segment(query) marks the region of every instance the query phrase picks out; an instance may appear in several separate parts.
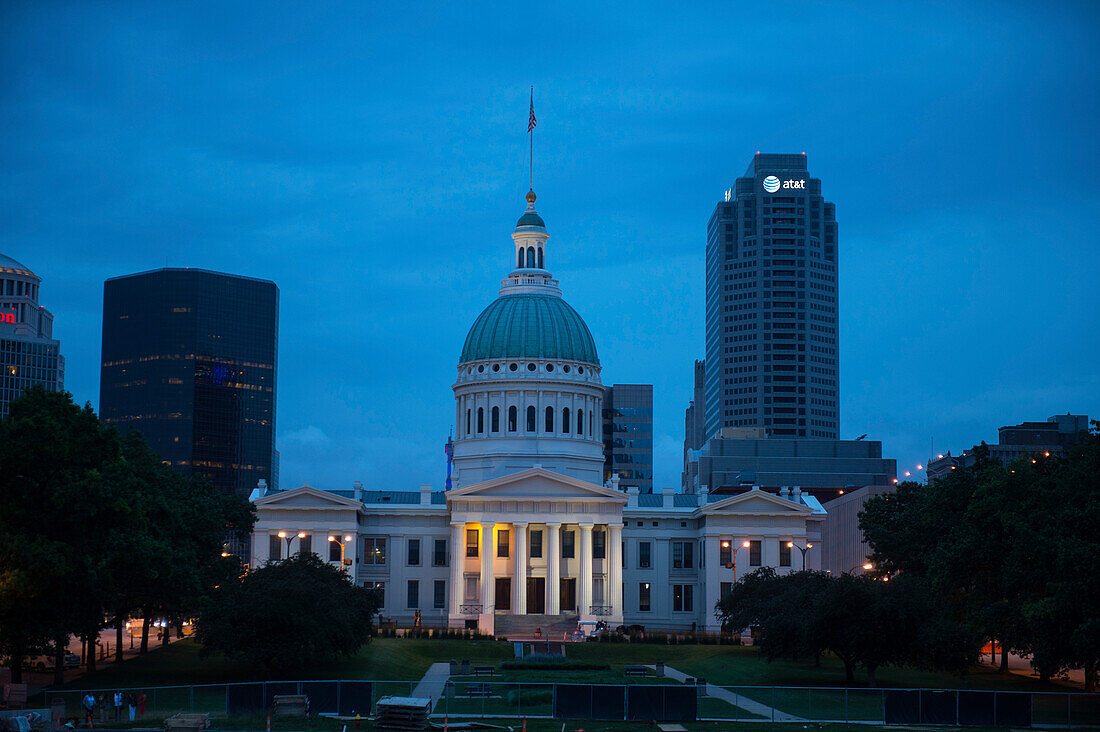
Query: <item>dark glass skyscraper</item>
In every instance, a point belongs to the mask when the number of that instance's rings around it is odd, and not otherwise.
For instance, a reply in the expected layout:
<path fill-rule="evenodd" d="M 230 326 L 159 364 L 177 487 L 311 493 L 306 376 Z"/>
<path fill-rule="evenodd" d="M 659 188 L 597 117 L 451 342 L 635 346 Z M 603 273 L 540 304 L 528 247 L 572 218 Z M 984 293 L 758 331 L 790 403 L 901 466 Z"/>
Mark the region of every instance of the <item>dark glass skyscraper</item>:
<path fill-rule="evenodd" d="M 805 154 L 758 154 L 715 209 L 708 224 L 706 259 L 706 435 L 711 437 L 724 427 L 759 427 L 772 436 L 838 439 L 839 405 L 837 227 L 834 205 L 821 197 L 821 180 L 809 177 Z"/>
<path fill-rule="evenodd" d="M 653 483 L 653 387 L 649 384 L 616 384 L 606 388 L 603 404 L 603 433 L 605 460 L 604 479 L 608 479 L 616 472 L 620 478 L 620 487 L 638 486 L 641 493 L 652 493 Z"/>
<path fill-rule="evenodd" d="M 100 417 L 122 430 L 137 429 L 165 461 L 182 472 L 206 475 L 218 490 L 247 497 L 261 478 L 275 488 L 275 425 L 279 291 L 274 282 L 195 269 L 161 269 L 105 281 L 100 404 Z"/>

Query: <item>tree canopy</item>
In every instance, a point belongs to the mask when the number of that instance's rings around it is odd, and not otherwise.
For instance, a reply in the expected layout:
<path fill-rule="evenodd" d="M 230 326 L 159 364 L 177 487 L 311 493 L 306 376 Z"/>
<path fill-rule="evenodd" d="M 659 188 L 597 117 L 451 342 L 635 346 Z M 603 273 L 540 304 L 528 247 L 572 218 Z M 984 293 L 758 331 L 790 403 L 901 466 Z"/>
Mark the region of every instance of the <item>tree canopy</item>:
<path fill-rule="evenodd" d="M 240 578 L 224 582 L 208 599 L 198 621 L 196 632 L 204 654 L 218 653 L 247 661 L 276 674 L 354 654 L 368 640 L 374 615 L 378 609 L 376 593 L 353 584 L 345 574 L 312 554 L 301 555 L 266 565 Z"/>

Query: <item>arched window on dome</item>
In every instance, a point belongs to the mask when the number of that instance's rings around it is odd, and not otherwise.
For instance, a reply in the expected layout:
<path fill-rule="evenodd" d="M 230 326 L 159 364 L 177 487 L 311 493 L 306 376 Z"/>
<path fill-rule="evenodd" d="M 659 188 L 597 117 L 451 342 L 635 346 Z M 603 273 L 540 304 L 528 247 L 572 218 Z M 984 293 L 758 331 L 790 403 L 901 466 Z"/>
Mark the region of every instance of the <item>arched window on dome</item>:
<path fill-rule="evenodd" d="M 479 406 L 477 413 L 477 430 L 479 434 L 484 433 L 484 409 Z"/>
<path fill-rule="evenodd" d="M 588 433 L 589 437 L 593 437 L 593 416 L 594 412 L 590 410 L 589 415 L 589 424 Z"/>
<path fill-rule="evenodd" d="M 571 425 L 570 420 L 570 411 L 568 407 L 562 408 L 562 429 L 563 433 L 569 433 Z"/>
<path fill-rule="evenodd" d="M 517 250 L 517 268 L 523 268 L 524 260 L 524 251 L 522 247 Z"/>
<path fill-rule="evenodd" d="M 468 408 L 466 412 L 466 432 L 467 436 L 471 434 L 471 409 Z"/>
<path fill-rule="evenodd" d="M 584 420 L 583 418 L 584 414 L 583 410 L 577 410 L 577 434 L 583 436 L 584 428 Z"/>
<path fill-rule="evenodd" d="M 527 268 L 535 268 L 535 251 L 534 247 L 527 247 Z"/>
<path fill-rule="evenodd" d="M 493 406 L 491 412 L 491 432 L 495 433 L 499 432 L 500 422 L 499 418 L 500 416 L 500 411 L 498 406 Z"/>
<path fill-rule="evenodd" d="M 538 266 L 540 269 L 544 268 L 544 249 L 540 246 L 537 253 L 538 259 Z"/>
<path fill-rule="evenodd" d="M 545 412 L 545 432 L 549 433 L 553 432 L 554 426 L 554 412 L 553 407 L 547 406 Z"/>
<path fill-rule="evenodd" d="M 533 406 L 528 406 L 527 410 L 526 427 L 526 432 L 536 432 L 536 408 Z"/>
<path fill-rule="evenodd" d="M 518 419 L 517 407 L 513 405 L 509 407 L 508 418 L 508 432 L 516 432 L 518 427 L 517 423 Z"/>

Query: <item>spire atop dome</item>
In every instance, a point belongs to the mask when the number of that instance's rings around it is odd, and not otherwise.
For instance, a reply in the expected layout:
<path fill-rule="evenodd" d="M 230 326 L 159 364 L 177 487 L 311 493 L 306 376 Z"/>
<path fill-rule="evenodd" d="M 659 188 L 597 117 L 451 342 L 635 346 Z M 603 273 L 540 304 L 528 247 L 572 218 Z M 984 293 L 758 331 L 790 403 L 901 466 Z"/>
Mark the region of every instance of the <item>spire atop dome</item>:
<path fill-rule="evenodd" d="M 535 202 L 537 197 L 532 188 L 526 195 L 526 199 L 529 205 L 529 209 L 530 207 L 533 211 L 533 205 Z"/>
<path fill-rule="evenodd" d="M 537 197 L 532 188 L 526 195 L 527 206 L 525 212 L 520 218 L 517 223 L 517 230 L 523 227 L 537 227 L 545 229 L 545 224 L 536 211 L 534 205 Z"/>

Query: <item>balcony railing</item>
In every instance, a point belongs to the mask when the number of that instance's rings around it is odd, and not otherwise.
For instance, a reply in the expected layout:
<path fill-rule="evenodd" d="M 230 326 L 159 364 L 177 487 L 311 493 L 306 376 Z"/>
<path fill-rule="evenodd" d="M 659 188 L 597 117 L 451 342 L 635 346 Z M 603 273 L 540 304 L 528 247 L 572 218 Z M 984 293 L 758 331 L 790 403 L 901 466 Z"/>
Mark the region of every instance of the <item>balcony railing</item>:
<path fill-rule="evenodd" d="M 590 607 L 591 615 L 600 616 L 610 616 L 612 613 L 612 607 L 604 605 L 594 605 Z"/>
<path fill-rule="evenodd" d="M 478 615 L 483 613 L 483 606 L 480 604 L 465 604 L 460 606 L 460 613 L 464 615 Z"/>

